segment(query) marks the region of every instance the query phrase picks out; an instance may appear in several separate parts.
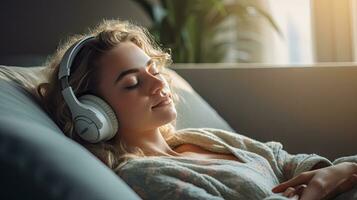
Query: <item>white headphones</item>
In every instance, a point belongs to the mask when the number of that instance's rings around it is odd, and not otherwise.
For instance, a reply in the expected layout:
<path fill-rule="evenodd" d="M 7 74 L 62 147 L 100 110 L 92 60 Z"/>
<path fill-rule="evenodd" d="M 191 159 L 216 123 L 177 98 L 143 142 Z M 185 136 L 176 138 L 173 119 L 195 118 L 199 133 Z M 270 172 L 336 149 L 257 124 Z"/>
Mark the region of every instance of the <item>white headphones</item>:
<path fill-rule="evenodd" d="M 96 143 L 102 141 L 106 141 L 114 137 L 118 129 L 118 121 L 114 111 L 112 109 L 104 100 L 96 96 L 87 94 L 82 96 L 77 99 L 68 81 L 72 64 L 77 54 L 86 43 L 95 39 L 94 35 L 84 38 L 70 47 L 65 53 L 61 61 L 59 71 L 58 78 L 61 82 L 61 91 L 65 101 L 70 110 L 72 118 L 75 124 L 75 129 L 79 136 L 86 141 L 93 143 Z"/>

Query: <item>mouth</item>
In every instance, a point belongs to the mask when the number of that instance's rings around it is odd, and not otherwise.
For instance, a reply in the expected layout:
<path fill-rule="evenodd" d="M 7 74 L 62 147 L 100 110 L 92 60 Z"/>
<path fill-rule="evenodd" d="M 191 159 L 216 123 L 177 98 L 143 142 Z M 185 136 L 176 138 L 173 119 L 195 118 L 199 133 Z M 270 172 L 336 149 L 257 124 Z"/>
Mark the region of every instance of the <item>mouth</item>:
<path fill-rule="evenodd" d="M 167 97 L 168 98 L 165 98 L 153 106 L 152 105 L 152 109 L 154 109 L 160 107 L 166 106 L 172 103 L 172 102 L 171 98 Z"/>

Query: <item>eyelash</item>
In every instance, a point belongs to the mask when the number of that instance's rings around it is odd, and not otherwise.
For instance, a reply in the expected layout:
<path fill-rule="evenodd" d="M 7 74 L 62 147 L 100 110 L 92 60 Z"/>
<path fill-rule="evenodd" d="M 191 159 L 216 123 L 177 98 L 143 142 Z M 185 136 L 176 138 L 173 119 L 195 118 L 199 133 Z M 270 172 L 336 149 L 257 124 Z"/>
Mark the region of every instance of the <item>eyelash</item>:
<path fill-rule="evenodd" d="M 138 83 L 132 86 L 129 86 L 124 89 L 130 90 L 134 89 L 139 85 L 140 81 L 138 81 Z M 162 73 L 158 72 L 153 74 L 154 76 L 159 75 Z"/>

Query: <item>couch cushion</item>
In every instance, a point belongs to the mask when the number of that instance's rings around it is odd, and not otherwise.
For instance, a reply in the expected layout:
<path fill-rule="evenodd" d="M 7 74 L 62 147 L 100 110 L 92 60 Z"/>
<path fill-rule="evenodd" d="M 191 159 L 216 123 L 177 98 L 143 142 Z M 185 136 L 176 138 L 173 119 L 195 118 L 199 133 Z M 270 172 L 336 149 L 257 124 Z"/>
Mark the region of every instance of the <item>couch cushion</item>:
<path fill-rule="evenodd" d="M 14 82 L 33 93 L 34 95 L 34 90 L 38 84 L 47 80 L 46 76 L 45 75 L 45 67 L 24 67 L 8 66 L 4 66 L 0 65 L 0 79 Z"/>
<path fill-rule="evenodd" d="M 192 88 L 190 84 L 179 75 L 173 70 L 169 69 L 169 74 L 172 79 L 172 87 L 175 92 L 179 96 L 179 100 L 176 104 L 177 112 L 177 118 L 176 127 L 177 129 L 190 128 L 201 128 L 206 127 L 222 129 L 229 131 L 234 132 L 234 131 L 229 125 L 209 104 Z"/>
<path fill-rule="evenodd" d="M 33 95 L 23 88 L 23 83 L 19 84 L 18 82 L 3 78 L 0 82 L 0 157 L 1 180 L 0 181 L 2 194 L 1 199 L 94 199 L 118 199 L 118 197 L 125 197 L 125 199 L 140 199 L 117 175 L 108 168 L 98 159 L 83 147 L 63 135 L 61 131 L 42 109 Z"/>

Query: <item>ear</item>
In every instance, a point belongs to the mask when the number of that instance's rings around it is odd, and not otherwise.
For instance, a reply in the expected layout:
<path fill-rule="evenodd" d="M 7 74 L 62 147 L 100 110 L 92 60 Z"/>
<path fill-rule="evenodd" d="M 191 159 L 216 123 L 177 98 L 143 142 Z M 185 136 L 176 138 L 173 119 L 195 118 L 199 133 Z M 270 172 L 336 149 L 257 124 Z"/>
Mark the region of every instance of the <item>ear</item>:
<path fill-rule="evenodd" d="M 46 94 L 48 90 L 50 84 L 48 83 L 42 83 L 38 85 L 37 90 L 37 95 L 42 99 Z"/>

